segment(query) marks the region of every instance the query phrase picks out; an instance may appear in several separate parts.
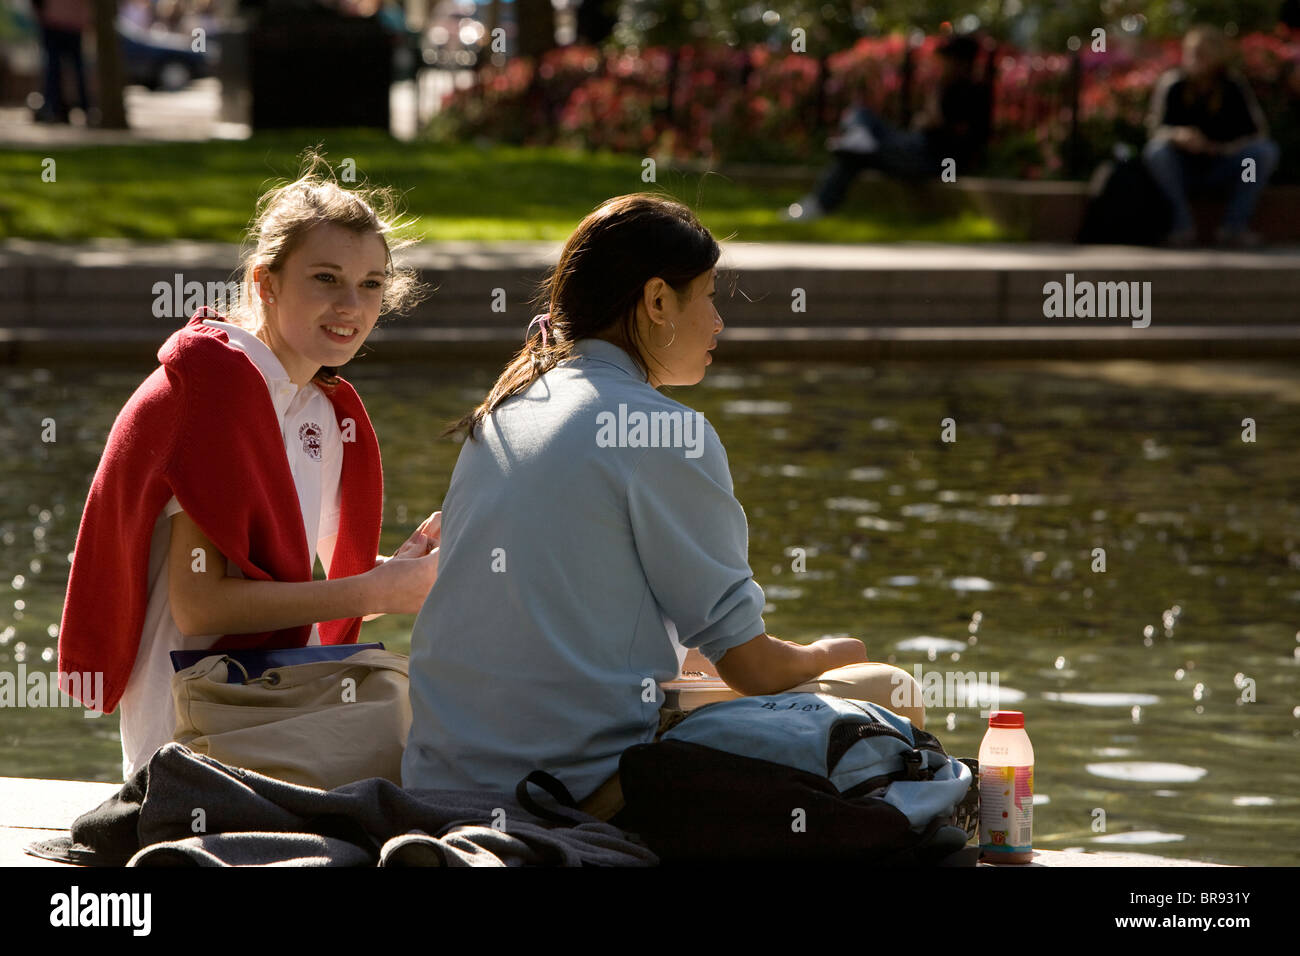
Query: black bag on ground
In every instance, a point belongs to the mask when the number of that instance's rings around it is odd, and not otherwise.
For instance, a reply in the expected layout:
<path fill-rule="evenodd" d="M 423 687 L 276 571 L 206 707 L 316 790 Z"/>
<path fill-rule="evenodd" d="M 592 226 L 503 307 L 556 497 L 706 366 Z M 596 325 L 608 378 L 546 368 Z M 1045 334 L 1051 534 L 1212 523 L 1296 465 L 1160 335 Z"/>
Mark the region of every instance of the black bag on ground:
<path fill-rule="evenodd" d="M 958 854 L 948 865 L 973 863 L 975 853 L 962 850 L 978 826 L 978 763 L 949 757 L 936 737 L 879 705 L 826 695 L 789 692 L 720 702 L 696 709 L 656 742 L 631 747 L 621 755 L 619 771 L 625 807 L 611 822 L 638 835 L 664 862 L 844 861 L 872 864 L 920 865 L 937 863 Z"/>
<path fill-rule="evenodd" d="M 1108 161 L 1102 164 L 1094 174 L 1090 183 L 1089 196 L 1077 242 L 1085 244 L 1157 245 L 1164 239 L 1172 224 L 1172 209 L 1139 156 Z"/>
<path fill-rule="evenodd" d="M 620 776 L 626 807 L 611 823 L 637 834 L 664 863 L 841 862 L 882 865 L 975 865 L 978 846 L 967 847 L 969 832 L 938 818 L 921 834 L 913 831 L 906 816 L 890 804 L 874 797 L 845 798 L 828 779 L 790 767 L 682 741 L 669 740 L 631 747 L 620 759 Z M 795 810 L 803 810 L 802 829 L 796 830 Z"/>

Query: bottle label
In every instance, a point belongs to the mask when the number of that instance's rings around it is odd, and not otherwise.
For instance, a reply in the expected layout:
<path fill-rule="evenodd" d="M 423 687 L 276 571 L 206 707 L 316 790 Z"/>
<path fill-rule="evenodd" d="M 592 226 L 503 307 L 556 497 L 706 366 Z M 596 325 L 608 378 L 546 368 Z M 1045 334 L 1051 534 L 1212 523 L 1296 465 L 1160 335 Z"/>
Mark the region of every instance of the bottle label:
<path fill-rule="evenodd" d="M 980 765 L 980 848 L 987 853 L 1022 853 L 1031 851 L 1033 772 L 1033 766 L 1004 767 Z"/>

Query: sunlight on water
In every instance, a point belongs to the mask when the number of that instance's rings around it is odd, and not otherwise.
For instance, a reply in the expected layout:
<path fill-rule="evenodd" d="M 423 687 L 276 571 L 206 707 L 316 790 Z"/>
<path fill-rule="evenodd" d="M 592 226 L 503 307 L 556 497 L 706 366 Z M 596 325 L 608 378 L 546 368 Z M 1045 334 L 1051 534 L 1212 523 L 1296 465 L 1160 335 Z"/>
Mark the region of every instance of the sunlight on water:
<path fill-rule="evenodd" d="M 1098 844 L 1136 845 L 1179 842 L 1186 839 L 1185 835 L 1148 830 L 1143 830 L 1098 836 L 1093 838 L 1092 842 Z"/>
<path fill-rule="evenodd" d="M 1073 692 L 1056 693 L 1046 692 L 1042 695 L 1045 700 L 1099 707 L 1124 707 L 1152 705 L 1159 702 L 1159 698 L 1154 695 L 1135 693 Z"/>
<path fill-rule="evenodd" d="M 918 651 L 926 653 L 933 652 L 939 653 L 964 651 L 967 645 L 963 642 L 941 637 L 925 636 L 918 636 L 897 642 L 894 646 L 900 651 Z"/>
<path fill-rule="evenodd" d="M 722 410 L 726 415 L 781 415 L 790 413 L 793 408 L 791 403 L 779 401 L 753 400 L 731 400 L 723 403 Z"/>
<path fill-rule="evenodd" d="M 983 578 L 971 576 L 965 576 L 952 579 L 948 585 L 953 589 L 959 591 L 988 591 L 993 589 L 993 583 Z"/>
<path fill-rule="evenodd" d="M 896 587 L 912 586 L 918 584 L 920 579 L 916 576 L 902 575 L 888 578 L 882 583 Z"/>
<path fill-rule="evenodd" d="M 1136 782 L 1186 782 L 1198 780 L 1207 773 L 1205 768 L 1188 766 L 1172 763 L 1142 762 L 1128 762 L 1088 764 L 1086 770 L 1094 775 L 1111 779 Z"/>

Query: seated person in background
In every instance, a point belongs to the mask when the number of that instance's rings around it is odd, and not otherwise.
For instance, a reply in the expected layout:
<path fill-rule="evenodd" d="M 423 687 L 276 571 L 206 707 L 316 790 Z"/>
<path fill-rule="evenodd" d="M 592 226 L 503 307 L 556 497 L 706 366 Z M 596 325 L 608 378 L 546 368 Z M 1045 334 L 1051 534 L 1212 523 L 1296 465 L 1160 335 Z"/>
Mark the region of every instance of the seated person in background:
<path fill-rule="evenodd" d="M 1258 239 L 1247 227 L 1258 198 L 1278 164 L 1280 148 L 1268 138 L 1267 123 L 1248 84 L 1227 67 L 1229 46 L 1222 32 L 1210 25 L 1194 26 L 1184 38 L 1182 65 L 1163 74 L 1154 92 L 1147 122 L 1150 139 L 1143 152 L 1146 166 L 1172 207 L 1173 217 L 1166 244 L 1177 246 L 1191 245 L 1197 236 L 1187 196 L 1189 189 L 1228 186 L 1228 204 L 1217 238 L 1221 243 L 1240 246 L 1257 245 Z M 1244 181 L 1243 162 L 1254 160 L 1253 181 Z"/>
<path fill-rule="evenodd" d="M 992 91 L 987 80 L 976 79 L 974 65 L 980 51 L 980 42 L 969 36 L 953 37 L 937 50 L 943 68 L 938 84 L 931 89 L 921 112 L 914 117 L 911 131 L 897 130 L 868 108 L 860 107 L 847 113 L 841 134 L 826 143 L 835 156 L 831 166 L 824 172 L 815 191 L 789 207 L 785 214 L 786 220 L 806 222 L 816 220 L 841 205 L 854 178 L 862 169 L 875 168 L 891 176 L 903 178 L 939 177 L 944 159 L 953 159 L 959 171 L 965 171 L 977 163 L 988 141 Z"/>

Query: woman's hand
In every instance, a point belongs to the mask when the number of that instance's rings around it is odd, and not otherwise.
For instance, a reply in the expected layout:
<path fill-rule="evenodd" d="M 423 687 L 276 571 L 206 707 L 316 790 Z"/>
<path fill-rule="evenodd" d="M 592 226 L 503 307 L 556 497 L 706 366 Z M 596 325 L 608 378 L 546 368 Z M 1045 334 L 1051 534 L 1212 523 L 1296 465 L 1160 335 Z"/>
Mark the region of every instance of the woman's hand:
<path fill-rule="evenodd" d="M 857 663 L 864 663 L 869 661 L 865 646 L 859 639 L 850 637 L 822 638 L 807 646 L 817 649 L 821 653 L 826 664 L 822 671 Z"/>
<path fill-rule="evenodd" d="M 403 614 L 418 613 L 437 578 L 439 548 L 427 549 L 427 542 L 421 543 L 422 533 L 418 532 L 395 555 L 365 574 L 372 606 L 376 607 L 379 613 L 396 613 Z"/>
<path fill-rule="evenodd" d="M 368 583 L 379 609 L 376 613 L 366 616 L 366 621 L 385 613 L 418 613 L 436 580 L 441 532 L 441 511 L 436 511 L 426 518 L 390 558 L 378 558 L 375 568 L 366 574 L 373 579 Z"/>
<path fill-rule="evenodd" d="M 1199 128 L 1190 126 L 1175 127 L 1172 138 L 1176 146 L 1193 153 L 1206 153 L 1212 151 L 1212 145 Z"/>
<path fill-rule="evenodd" d="M 428 554 L 431 549 L 436 549 L 440 544 L 441 520 L 441 510 L 433 513 L 421 523 L 403 545 L 399 547 L 392 557 L 397 558 L 422 557 Z"/>
<path fill-rule="evenodd" d="M 437 548 L 440 544 L 441 511 L 432 514 L 422 522 L 407 540 L 397 550 L 392 556 L 377 556 L 375 563 L 377 567 L 394 558 L 422 557 L 428 554 L 431 548 Z"/>

